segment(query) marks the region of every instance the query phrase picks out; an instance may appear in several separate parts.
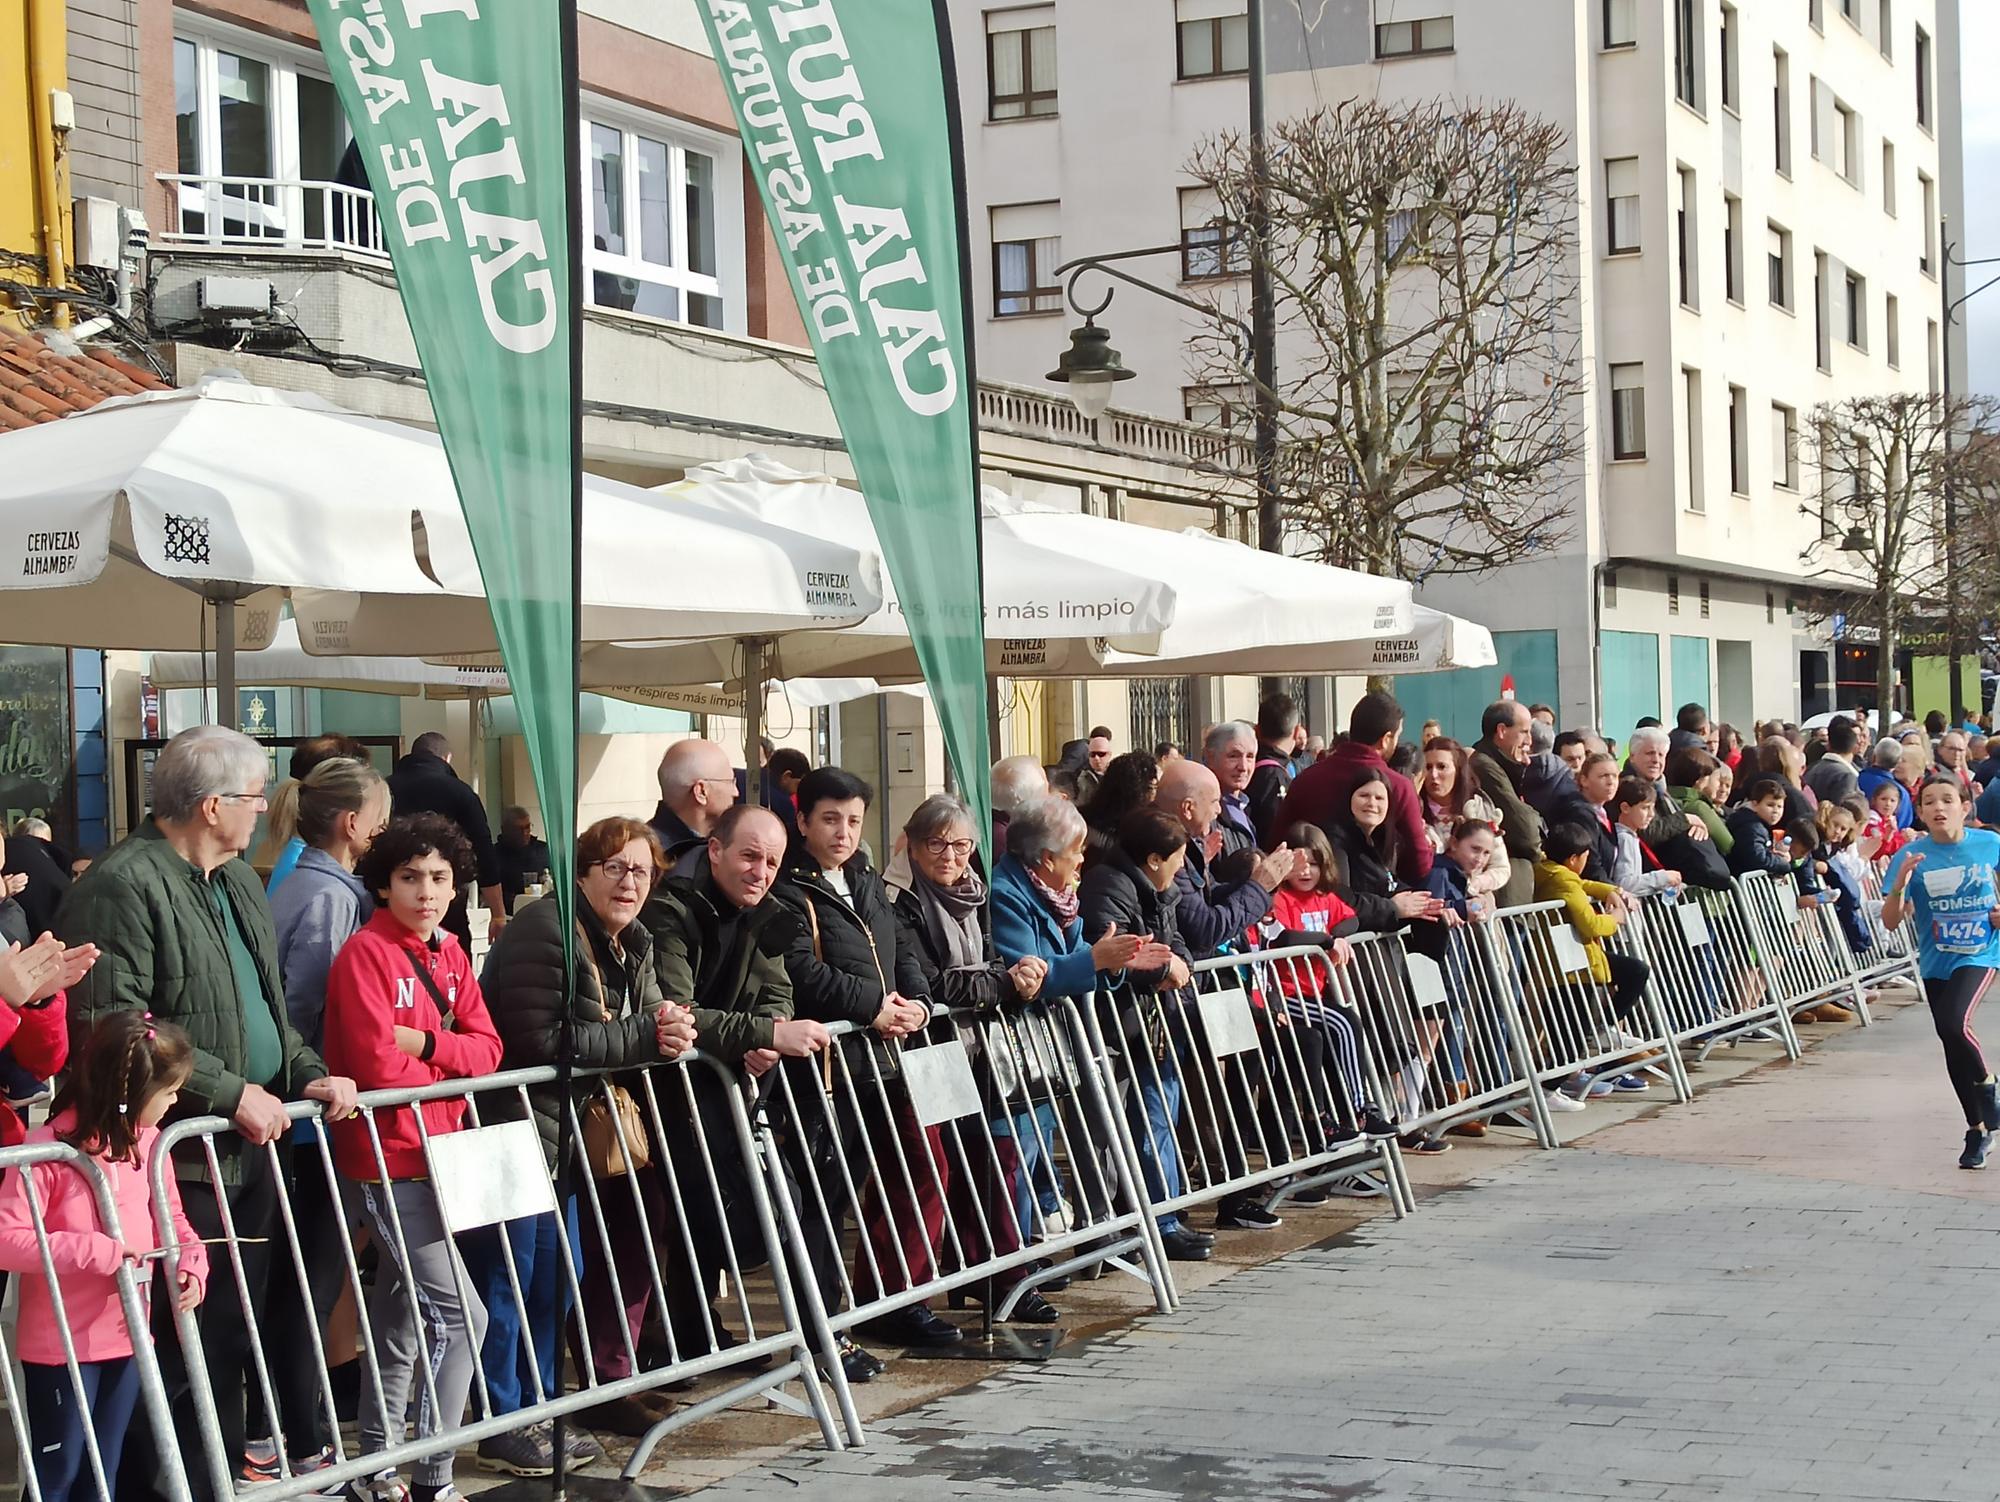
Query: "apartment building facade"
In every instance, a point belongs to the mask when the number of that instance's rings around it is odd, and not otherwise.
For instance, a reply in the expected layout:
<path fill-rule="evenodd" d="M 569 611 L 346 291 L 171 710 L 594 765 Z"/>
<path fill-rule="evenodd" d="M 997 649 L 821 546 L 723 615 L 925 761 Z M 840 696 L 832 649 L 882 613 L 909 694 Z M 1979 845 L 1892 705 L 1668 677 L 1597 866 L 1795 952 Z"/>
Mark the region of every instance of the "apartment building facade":
<path fill-rule="evenodd" d="M 1557 703 L 1564 720 L 1620 730 L 1698 699 L 1733 721 L 1831 708 L 1835 679 L 1868 681 L 1873 666 L 1834 642 L 1830 617 L 1804 609 L 1808 584 L 1838 583 L 1839 551 L 1824 546 L 1803 427 L 1820 404 L 1891 390 L 1941 390 L 1951 329 L 1944 317 L 1946 223 L 1961 222 L 1956 0 L 1351 0 L 1304 8 L 1265 0 L 1268 116 L 1274 121 L 1348 98 L 1512 100 L 1565 130 L 1578 174 L 1574 330 L 1590 393 L 1576 416 L 1583 439 L 1567 538 L 1543 557 L 1494 574 L 1425 580 L 1419 598 L 1492 626 L 1503 662 L 1496 671 L 1400 681 L 1409 708 L 1462 728 L 1507 674 L 1521 697 Z M 1132 7 L 1063 0 L 1030 5 L 954 0 L 975 238 L 987 234 L 980 345 L 987 373 L 1022 382 L 1049 368 L 1068 322 L 1052 272 L 1064 259 L 1158 246 L 1177 250 L 1130 266 L 1177 291 L 1208 292 L 1229 276 L 1186 164 L 1201 141 L 1246 128 L 1250 58 L 1245 0 L 1166 0 Z M 1186 352 L 1194 315 L 1123 289 L 1102 318 L 1136 377 L 1118 388 L 1125 405 L 1202 420 L 1247 422 L 1225 394 L 1203 388 Z"/>

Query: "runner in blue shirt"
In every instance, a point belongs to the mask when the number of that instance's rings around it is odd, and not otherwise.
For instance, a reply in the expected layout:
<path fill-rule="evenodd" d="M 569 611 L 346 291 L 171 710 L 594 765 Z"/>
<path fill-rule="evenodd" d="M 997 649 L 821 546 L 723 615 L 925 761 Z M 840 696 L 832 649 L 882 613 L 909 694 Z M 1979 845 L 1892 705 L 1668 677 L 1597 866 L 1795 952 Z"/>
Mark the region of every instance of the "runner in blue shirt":
<path fill-rule="evenodd" d="M 2000 832 L 1966 828 L 1968 809 L 1963 786 L 1954 776 L 1932 774 L 1917 789 L 1916 819 L 1926 833 L 1903 851 L 1893 867 L 1882 916 L 1891 930 L 1913 914 L 1924 986 L 1953 1086 L 1963 1107 L 1967 1126 L 1961 1169 L 1983 1169 L 1994 1131 L 2000 1128 L 2000 1098 L 1971 1023 L 2000 966 L 2000 892 L 1996 892 L 1996 867 L 2000 867 Z"/>

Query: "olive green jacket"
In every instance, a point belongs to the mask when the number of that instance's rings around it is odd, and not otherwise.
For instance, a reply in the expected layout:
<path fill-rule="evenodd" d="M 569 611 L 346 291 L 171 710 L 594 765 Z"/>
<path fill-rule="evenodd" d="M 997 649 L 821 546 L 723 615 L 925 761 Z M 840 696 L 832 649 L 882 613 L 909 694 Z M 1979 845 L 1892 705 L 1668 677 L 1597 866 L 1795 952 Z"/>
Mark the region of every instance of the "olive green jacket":
<path fill-rule="evenodd" d="M 280 1041 L 283 1062 L 276 1079 L 255 1082 L 295 1099 L 307 1084 L 328 1074 L 325 1064 L 293 1028 L 286 1012 L 276 936 L 262 885 L 248 861 L 231 859 L 205 879 L 150 820 L 98 860 L 69 891 L 56 915 L 55 930 L 66 944 L 95 943 L 101 957 L 66 999 L 74 1058 L 99 1015 L 118 1009 L 144 1010 L 187 1031 L 194 1048 L 194 1068 L 174 1115 L 234 1115 L 244 1094 L 248 1031 L 222 924 L 207 889 L 208 880 L 221 883 L 248 941 Z M 242 1139 L 232 1132 L 217 1140 L 225 1183 L 234 1182 Z"/>
<path fill-rule="evenodd" d="M 693 1007 L 699 1050 L 734 1065 L 749 1051 L 773 1047 L 773 1024 L 793 1017 L 793 993 L 784 955 L 797 920 L 770 896 L 739 918 L 731 944 L 722 943 L 720 935 L 723 898 L 713 881 L 706 853 L 701 854 L 691 876 L 670 878 L 656 885 L 639 918 L 653 939 L 653 963 L 663 999 Z"/>

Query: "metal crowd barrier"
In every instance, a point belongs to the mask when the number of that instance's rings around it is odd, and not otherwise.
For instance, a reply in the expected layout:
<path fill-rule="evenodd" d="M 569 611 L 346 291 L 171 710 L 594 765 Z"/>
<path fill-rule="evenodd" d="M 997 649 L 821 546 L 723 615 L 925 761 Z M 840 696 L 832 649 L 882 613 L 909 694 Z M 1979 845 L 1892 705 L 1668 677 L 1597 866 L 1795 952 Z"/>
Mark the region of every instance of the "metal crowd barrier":
<path fill-rule="evenodd" d="M 1352 941 L 1354 962 L 1330 971 L 1330 988 L 1362 1024 L 1371 1102 L 1409 1134 L 1434 1135 L 1461 1121 L 1495 1117 L 1528 1123 L 1545 1146 L 1554 1144 L 1553 1130 L 1534 1086 L 1534 1063 L 1521 1008 L 1523 994 L 1513 968 L 1502 963 L 1489 919 L 1450 926 L 1428 924 L 1389 934 L 1361 935 Z"/>
<path fill-rule="evenodd" d="M 788 1236 L 812 1271 L 804 1295 L 814 1327 L 843 1334 L 942 1294 L 987 1304 L 995 1321 L 1007 1320 L 1026 1293 L 1068 1273 L 1103 1264 L 1144 1281 L 1160 1312 L 1173 1308 L 1173 1288 L 1140 1181 L 1140 1165 L 1074 1001 L 1058 998 L 991 1013 L 953 1013 L 938 1007 L 924 1033 L 891 1043 L 847 1022 L 829 1027 L 835 1043 L 823 1056 L 782 1063 L 767 1076 L 756 1117 L 768 1160 L 784 1169 L 775 1196 Z M 863 1430 L 838 1361 L 828 1371 L 851 1440 L 861 1443 Z M 856 1226 L 850 1271 L 845 1228 Z"/>
<path fill-rule="evenodd" d="M 107 1468 L 91 1419 L 93 1405 L 86 1389 L 45 1219 L 45 1209 L 30 1170 L 39 1165 L 60 1164 L 80 1175 L 89 1186 L 104 1232 L 121 1242 L 125 1239 L 110 1187 L 97 1163 L 71 1147 L 51 1142 L 0 1148 L 0 1183 L 10 1174 L 20 1174 L 39 1266 L 7 1275 L 19 1279 L 39 1276 L 49 1293 L 51 1314 L 63 1353 L 62 1380 L 67 1383 L 71 1411 L 82 1415 L 83 1455 L 71 1493 L 108 1502 L 118 1494 L 116 1468 Z M 134 1421 L 156 1440 L 154 1485 L 173 1502 L 187 1502 L 190 1487 L 173 1437 L 160 1367 L 148 1333 L 147 1297 L 131 1260 L 122 1260 L 113 1276 L 126 1328 L 131 1334 L 139 1397 Z M 30 1502 L 40 1502 L 43 1494 L 33 1461 L 40 1447 L 29 1425 L 17 1352 L 0 1331 L 0 1391 L 9 1415 L 24 1496 Z M 127 1433 L 126 1451 L 140 1434 Z M 171 1218 L 162 1222 L 171 1236 Z"/>
<path fill-rule="evenodd" d="M 1648 973 L 1640 995 L 1621 998 L 1593 975 L 1587 949 L 1570 924 L 1565 905 L 1557 900 L 1501 910 L 1491 921 L 1494 936 L 1487 948 L 1495 963 L 1508 969 L 1520 988 L 1522 1016 L 1530 1044 L 1533 1077 L 1543 1089 L 1584 1088 L 1601 1078 L 1648 1072 L 1665 1080 L 1681 1102 L 1692 1097 L 1673 1042 L 1668 1012 L 1661 999 L 1661 988 Z M 1600 943 L 1611 962 L 1637 959 L 1630 919 L 1625 930 Z"/>
<path fill-rule="evenodd" d="M 483 1280 L 519 1333 L 529 1379 L 520 1408 L 494 1414 L 480 1336 L 492 1316 L 473 1287 L 461 1239 L 559 1211 L 528 1095 L 556 1079 L 549 1067 L 362 1096 L 361 1120 L 380 1179 L 388 1178 L 379 1125 L 384 1114 L 427 1102 L 466 1100 L 464 1129 L 439 1135 L 413 1110 L 427 1175 L 395 1186 L 357 1185 L 336 1173 L 327 1128 L 314 1105 L 290 1106 L 305 1140 L 240 1146 L 244 1166 L 276 1201 L 255 1229 L 238 1224 L 250 1194 L 220 1194 L 217 1140 L 236 1128 L 218 1116 L 179 1122 L 163 1132 L 150 1167 L 156 1214 L 176 1167 L 191 1222 L 219 1237 L 203 1309 L 230 1300 L 245 1330 L 244 1368 L 212 1369 L 198 1312 L 174 1317 L 184 1359 L 167 1389 L 187 1468 L 203 1470 L 211 1496 L 298 1497 L 604 1402 L 747 1364 L 772 1363 L 713 1398 L 659 1419 L 626 1469 L 634 1477 L 664 1434 L 759 1392 L 816 1418 L 828 1448 L 841 1448 L 773 1213 L 763 1147 L 753 1135 L 733 1070 L 695 1052 L 677 1061 L 607 1076 L 578 1072 L 577 1081 L 607 1118 L 618 1176 L 594 1178 L 585 1159 L 584 1115 L 569 1103 L 578 1161 L 570 1182 L 578 1210 L 580 1247 L 555 1234 L 560 1276 L 533 1307 L 511 1239 L 495 1235 L 499 1277 Z M 405 1433 L 403 1401 L 383 1385 L 384 1356 L 410 1364 L 409 1401 L 438 1416 L 429 1429 L 360 1453 L 343 1438 L 328 1363 L 337 1356 L 361 1361 L 362 1402 L 388 1414 L 388 1435 Z M 248 1479 L 225 1444 L 221 1405 L 251 1402 L 277 1450 L 272 1479 Z M 544 1389 L 533 1354 L 534 1319 L 551 1320 L 576 1337 L 581 1385 L 558 1398 Z M 331 1351 L 324 1334 L 339 1290 L 367 1287 L 357 1226 L 367 1221 L 376 1262 L 370 1297 L 358 1300 L 353 1350 Z M 472 1343 L 471 1403 L 452 1413 L 439 1395 L 455 1346 Z M 741 1336 L 725 1330 L 711 1305 L 716 1276 L 724 1276 Z M 640 1333 L 647 1310 L 660 1310 L 664 1342 L 648 1343 Z M 320 1444 L 332 1447 L 329 1464 L 308 1470 Z M 164 1271 L 170 1287 L 179 1259 L 169 1254 Z M 781 1390 L 796 1379 L 803 1401 Z"/>
<path fill-rule="evenodd" d="M 1886 893 L 1882 880 L 1882 869 L 1875 861 L 1862 861 L 1859 885 L 1862 899 L 1862 917 L 1873 942 L 1867 957 L 1856 957 L 1866 983 L 1878 985 L 1892 981 L 1906 981 L 1917 991 L 1922 992 L 1922 978 L 1911 925 L 1906 924 L 1892 930 L 1882 922 L 1882 908 Z"/>
<path fill-rule="evenodd" d="M 1664 1011 L 1668 1031 L 1681 1054 L 1678 1066 L 1683 1076 L 1689 1063 L 1702 1061 L 1715 1047 L 1749 1041 L 1778 1042 L 1794 1060 L 1800 1052 L 1784 997 L 1768 978 L 1756 941 L 1756 922 L 1740 886 L 1725 891 L 1687 886 L 1645 899 L 1611 947 L 1640 955 L 1649 968 L 1648 988 Z"/>
<path fill-rule="evenodd" d="M 1303 947 L 1215 957 L 1195 963 L 1188 987 L 1147 993 L 1125 988 L 1100 992 L 1085 1018 L 1091 1045 L 1117 1095 L 1124 1126 L 1141 1164 L 1141 1181 L 1153 1224 L 1179 1219 L 1187 1210 L 1240 1195 L 1273 1205 L 1313 1188 L 1377 1176 L 1366 1187 L 1387 1194 L 1400 1217 L 1409 1207 L 1396 1141 L 1362 1136 L 1357 1116 L 1361 1106 L 1324 1021 L 1286 1003 L 1301 994 L 1343 1010 L 1349 1002 L 1320 988 L 1321 950 Z M 1360 1068 L 1368 1070 L 1364 1042 Z"/>
<path fill-rule="evenodd" d="M 1828 1001 L 1854 1009 L 1864 1027 L 1873 1022 L 1853 956 L 1830 904 L 1812 900 L 1802 906 L 1800 890 L 1792 876 L 1774 877 L 1761 871 L 1738 877 L 1738 888 L 1753 918 L 1753 928 L 1762 947 L 1763 968 L 1791 1016 Z"/>

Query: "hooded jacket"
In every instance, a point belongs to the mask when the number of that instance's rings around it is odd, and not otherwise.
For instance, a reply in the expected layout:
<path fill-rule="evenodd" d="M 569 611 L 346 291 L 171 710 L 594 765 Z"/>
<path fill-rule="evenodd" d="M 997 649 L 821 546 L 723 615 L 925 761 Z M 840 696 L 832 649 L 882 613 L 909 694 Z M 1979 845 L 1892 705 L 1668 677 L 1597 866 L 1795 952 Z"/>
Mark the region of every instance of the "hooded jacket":
<path fill-rule="evenodd" d="M 427 944 L 386 909 L 378 912 L 341 949 L 328 976 L 325 1019 L 330 1069 L 353 1079 L 361 1090 L 411 1089 L 493 1073 L 503 1051 L 468 959 L 456 936 L 440 928 Z M 383 1153 L 379 1165 L 369 1138 L 368 1117 L 357 1115 L 330 1125 L 335 1163 L 346 1176 L 364 1182 L 380 1181 L 385 1169 L 390 1180 L 424 1178 L 430 1173 L 416 1119 L 418 1111 L 431 1138 L 459 1131 L 467 1110 L 463 1096 L 375 1110 L 372 1121 Z M 424 1032 L 427 1041 L 420 1057 L 402 1052 L 394 1037 L 398 1026 Z M 448 1024 L 432 994 L 433 985 L 452 1012 Z"/>

